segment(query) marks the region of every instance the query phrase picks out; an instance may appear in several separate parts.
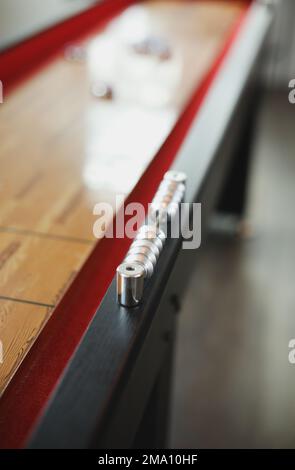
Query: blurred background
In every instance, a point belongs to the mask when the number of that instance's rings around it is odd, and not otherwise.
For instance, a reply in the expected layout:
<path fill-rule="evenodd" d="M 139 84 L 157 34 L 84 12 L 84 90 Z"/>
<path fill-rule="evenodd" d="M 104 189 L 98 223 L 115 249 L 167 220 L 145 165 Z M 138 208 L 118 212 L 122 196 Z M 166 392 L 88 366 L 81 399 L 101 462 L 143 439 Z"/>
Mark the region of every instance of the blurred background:
<path fill-rule="evenodd" d="M 202 245 L 199 261 L 182 307 L 179 323 L 174 380 L 170 447 L 295 447 L 295 366 L 288 362 L 289 342 L 295 335 L 295 216 L 295 106 L 288 102 L 289 81 L 295 78 L 295 0 L 277 1 L 275 19 L 264 61 L 262 81 L 265 91 L 256 132 L 246 230 L 238 233 L 234 228 L 212 229 Z M 0 0 L 0 49 L 4 49 L 42 29 L 82 10 L 95 1 L 89 0 L 51 0 L 45 3 L 38 0 Z"/>
<path fill-rule="evenodd" d="M 277 3 L 275 19 L 269 42 L 262 80 L 265 90 L 256 132 L 247 215 L 248 227 L 245 234 L 237 234 L 231 225 L 223 223 L 223 229 L 211 230 L 207 239 L 203 240 L 199 264 L 192 279 L 180 316 L 174 380 L 171 447 L 227 448 L 272 447 L 276 448 L 295 447 L 295 366 L 288 362 L 289 340 L 295 336 L 295 105 L 289 104 L 289 81 L 295 77 L 295 1 L 283 0 Z"/>
<path fill-rule="evenodd" d="M 93 4 L 101 2 L 98 0 L 53 0 L 40 2 L 40 0 L 0 0 L 0 50 L 8 47 L 40 31 L 45 28 L 72 16 L 79 12 L 84 10 Z M 295 64 L 294 47 L 295 49 L 295 30 L 294 26 L 295 10 L 295 4 L 294 0 L 275 0 L 276 8 L 276 15 L 270 40 L 270 56 L 266 61 L 266 75 L 274 87 L 281 87 L 286 85 L 286 81 L 294 74 Z"/>
<path fill-rule="evenodd" d="M 48 1 L 32 0 L 0 0 L 0 51 L 44 29 L 76 14 L 84 10 L 92 4 L 100 2 L 96 0 L 52 0 Z"/>

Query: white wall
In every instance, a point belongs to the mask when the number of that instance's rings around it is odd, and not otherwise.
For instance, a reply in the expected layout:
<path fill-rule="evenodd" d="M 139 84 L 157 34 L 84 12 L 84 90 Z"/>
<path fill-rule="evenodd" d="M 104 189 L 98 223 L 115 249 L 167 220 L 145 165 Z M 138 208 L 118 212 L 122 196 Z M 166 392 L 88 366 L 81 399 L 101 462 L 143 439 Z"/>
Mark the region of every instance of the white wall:
<path fill-rule="evenodd" d="M 51 25 L 71 16 L 95 3 L 100 0 L 0 0 L 0 50 Z"/>

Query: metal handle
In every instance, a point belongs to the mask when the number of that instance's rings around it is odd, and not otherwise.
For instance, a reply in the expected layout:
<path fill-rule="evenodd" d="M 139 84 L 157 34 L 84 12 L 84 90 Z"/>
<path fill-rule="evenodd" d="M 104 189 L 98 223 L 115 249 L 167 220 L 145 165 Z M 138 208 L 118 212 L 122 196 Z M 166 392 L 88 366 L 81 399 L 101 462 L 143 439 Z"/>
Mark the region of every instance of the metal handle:
<path fill-rule="evenodd" d="M 150 206 L 148 217 L 149 223 L 145 224 L 141 227 L 126 256 L 122 264 L 117 269 L 117 299 L 120 304 L 126 307 L 133 307 L 139 304 L 142 299 L 145 279 L 149 278 L 153 275 L 158 260 L 166 240 L 166 231 L 162 229 L 165 223 L 176 215 L 178 208 L 184 197 L 185 191 L 186 175 L 181 172 L 169 171 L 165 175 Z"/>

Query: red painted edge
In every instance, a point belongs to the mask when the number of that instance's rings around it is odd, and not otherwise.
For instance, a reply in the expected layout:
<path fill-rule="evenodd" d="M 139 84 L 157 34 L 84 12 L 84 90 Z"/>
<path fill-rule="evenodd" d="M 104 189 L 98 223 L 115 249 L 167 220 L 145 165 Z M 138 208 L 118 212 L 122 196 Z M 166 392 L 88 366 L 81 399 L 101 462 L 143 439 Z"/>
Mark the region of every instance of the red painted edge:
<path fill-rule="evenodd" d="M 31 349 L 0 401 L 0 448 L 17 448 L 23 446 L 37 418 L 40 414 L 57 383 L 95 313 L 115 273 L 116 267 L 121 261 L 125 254 L 130 243 L 129 239 L 104 239 L 98 243 L 77 277 L 58 306 L 34 345 Z M 136 201 L 143 203 L 146 207 L 153 196 L 164 174 L 171 165 L 204 99 L 217 75 L 221 65 L 237 36 L 248 12 L 247 3 L 245 9 L 239 18 L 219 56 L 206 76 L 194 94 L 173 130 L 129 197 L 127 202 Z"/>

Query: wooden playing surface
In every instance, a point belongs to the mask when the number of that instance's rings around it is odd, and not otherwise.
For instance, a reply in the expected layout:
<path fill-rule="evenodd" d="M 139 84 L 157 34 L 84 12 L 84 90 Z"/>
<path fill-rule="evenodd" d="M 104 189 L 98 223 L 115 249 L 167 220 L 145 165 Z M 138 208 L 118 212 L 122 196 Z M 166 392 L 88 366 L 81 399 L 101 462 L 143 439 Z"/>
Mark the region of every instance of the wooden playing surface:
<path fill-rule="evenodd" d="M 114 203 L 116 194 L 129 194 L 146 167 L 167 137 L 193 91 L 209 69 L 224 45 L 231 29 L 244 8 L 244 3 L 223 1 L 189 2 L 181 1 L 159 2 L 152 1 L 129 8 L 102 31 L 95 32 L 85 40 L 86 60 L 80 64 L 65 60 L 63 53 L 6 97 L 0 108 L 1 117 L 0 126 L 0 338 L 3 354 L 0 364 L 0 394 L 2 393 L 59 301 L 89 255 L 96 241 L 92 232 L 96 218 L 93 214 L 94 204 L 101 201 Z M 171 58 L 165 61 L 135 54 L 130 45 L 148 35 L 164 38 L 171 47 Z M 113 101 L 96 100 L 90 93 L 91 84 L 100 79 L 111 83 L 116 95 Z"/>

